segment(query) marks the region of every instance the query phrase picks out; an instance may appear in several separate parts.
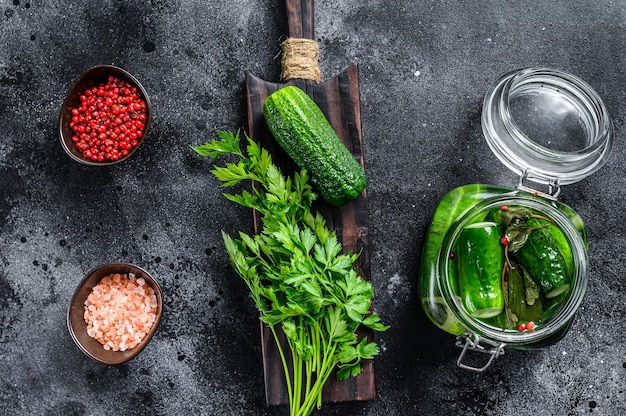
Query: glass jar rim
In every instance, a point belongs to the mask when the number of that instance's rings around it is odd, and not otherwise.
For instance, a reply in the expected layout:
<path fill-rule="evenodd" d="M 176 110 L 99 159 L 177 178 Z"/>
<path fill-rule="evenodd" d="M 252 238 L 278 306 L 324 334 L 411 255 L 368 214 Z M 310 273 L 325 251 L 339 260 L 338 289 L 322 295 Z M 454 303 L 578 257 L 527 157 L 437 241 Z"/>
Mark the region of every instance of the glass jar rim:
<path fill-rule="evenodd" d="M 504 74 L 489 88 L 483 100 L 482 119 L 482 130 L 490 148 L 505 166 L 520 175 L 525 175 L 529 180 L 543 184 L 569 184 L 583 179 L 596 171 L 606 163 L 613 146 L 613 125 L 609 114 L 601 98 L 591 86 L 577 76 L 556 69 L 544 68 L 522 68 Z M 572 151 L 564 151 L 547 147 L 534 140 L 520 128 L 511 110 L 511 99 L 531 88 L 536 84 L 536 91 L 546 87 L 564 99 L 572 101 L 586 127 L 586 146 Z"/>
<path fill-rule="evenodd" d="M 568 326 L 583 300 L 587 288 L 589 277 L 588 255 L 585 244 L 577 230 L 567 216 L 548 201 L 523 192 L 514 191 L 510 193 L 504 194 L 486 199 L 464 213 L 457 219 L 450 229 L 442 245 L 437 265 L 441 278 L 439 283 L 442 296 L 447 299 L 448 305 L 453 315 L 466 329 L 470 333 L 479 334 L 482 338 L 512 346 L 522 346 L 543 340 L 549 337 Z M 452 250 L 455 241 L 464 227 L 474 220 L 477 215 L 503 205 L 513 206 L 520 205 L 533 209 L 549 216 L 563 232 L 572 250 L 576 267 L 569 296 L 553 317 L 532 331 L 521 332 L 514 330 L 505 330 L 491 326 L 469 315 L 463 306 L 461 300 L 455 296 L 448 277 L 448 269 Z"/>

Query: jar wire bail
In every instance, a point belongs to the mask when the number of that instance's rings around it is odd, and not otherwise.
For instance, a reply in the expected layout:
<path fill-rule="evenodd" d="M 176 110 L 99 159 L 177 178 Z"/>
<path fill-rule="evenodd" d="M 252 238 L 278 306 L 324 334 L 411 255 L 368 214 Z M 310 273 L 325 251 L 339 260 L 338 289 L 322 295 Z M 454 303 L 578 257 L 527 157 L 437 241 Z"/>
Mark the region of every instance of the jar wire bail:
<path fill-rule="evenodd" d="M 516 186 L 517 190 L 526 192 L 535 195 L 543 197 L 551 200 L 556 201 L 561 192 L 560 183 L 560 179 L 551 179 L 548 184 L 548 192 L 542 192 L 528 186 L 524 185 L 524 181 L 528 178 L 529 174 L 529 169 L 527 168 L 520 177 L 517 187 Z"/>
<path fill-rule="evenodd" d="M 488 368 L 497 357 L 504 354 L 505 343 L 497 343 L 484 338 L 483 339 L 477 334 L 467 332 L 457 337 L 455 346 L 463 348 L 457 360 L 457 365 L 461 368 L 478 372 L 482 372 Z M 491 354 L 486 364 L 481 367 L 475 367 L 462 362 L 466 355 L 467 351 L 471 351 L 489 354 Z M 481 342 L 489 346 L 482 345 Z"/>

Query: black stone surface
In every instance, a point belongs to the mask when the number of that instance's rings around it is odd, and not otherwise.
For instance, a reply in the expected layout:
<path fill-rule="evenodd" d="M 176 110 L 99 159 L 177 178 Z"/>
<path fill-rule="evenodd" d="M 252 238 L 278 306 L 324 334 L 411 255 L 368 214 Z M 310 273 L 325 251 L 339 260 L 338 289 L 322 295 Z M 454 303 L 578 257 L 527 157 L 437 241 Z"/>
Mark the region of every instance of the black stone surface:
<path fill-rule="evenodd" d="M 317 0 L 316 31 L 324 80 L 332 77 L 353 62 L 359 63 L 363 130 L 369 186 L 371 260 L 376 293 L 375 308 L 392 328 L 377 338 L 383 349 L 375 364 L 378 398 L 370 403 L 326 404 L 318 415 L 626 415 L 626 302 L 624 210 L 626 185 L 624 160 L 626 5 L 620 1 L 452 1 L 374 0 L 361 2 Z M 251 214 L 223 200 L 217 183 L 208 173 L 209 163 L 188 148 L 212 137 L 215 131 L 246 126 L 244 71 L 278 81 L 280 44 L 285 32 L 285 6 L 273 0 L 144 0 L 70 1 L 4 0 L 0 10 L 0 415 L 285 415 L 286 409 L 265 406 L 257 315 L 243 285 L 229 268 L 219 232 L 252 231 Z M 603 98 L 615 122 L 616 142 L 610 162 L 592 177 L 564 188 L 560 200 L 574 207 L 588 223 L 592 277 L 586 297 L 566 338 L 552 348 L 530 352 L 508 351 L 484 375 L 457 369 L 454 338 L 431 325 L 418 305 L 418 270 L 423 238 L 438 200 L 455 186 L 478 182 L 515 186 L 516 178 L 490 153 L 480 130 L 481 99 L 490 84 L 502 73 L 525 66 L 550 66 L 576 74 L 591 84 Z M 65 317 L 74 288 L 89 269 L 106 261 L 131 261 L 151 271 L 165 288 L 166 306 L 162 324 L 149 346 L 136 359 L 117 367 L 106 367 L 91 361 L 75 347 L 67 331 Z M 110 167 L 88 168 L 70 160 L 59 145 L 56 122 L 65 93 L 81 72 L 97 64 L 115 64 L 133 73 L 149 91 L 155 115 L 148 140 L 130 161 Z"/>

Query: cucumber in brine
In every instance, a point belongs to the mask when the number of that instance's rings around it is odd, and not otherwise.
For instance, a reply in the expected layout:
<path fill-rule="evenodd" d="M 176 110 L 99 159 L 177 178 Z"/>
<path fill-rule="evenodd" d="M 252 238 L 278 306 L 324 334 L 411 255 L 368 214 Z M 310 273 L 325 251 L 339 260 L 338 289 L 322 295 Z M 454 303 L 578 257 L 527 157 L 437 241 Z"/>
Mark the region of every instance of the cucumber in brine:
<path fill-rule="evenodd" d="M 493 222 L 479 222 L 466 226 L 460 233 L 457 245 L 458 271 L 459 287 L 462 302 L 468 313 L 477 318 L 487 318 L 496 316 L 502 312 L 504 307 L 504 297 L 501 280 L 504 263 L 504 251 L 500 241 L 502 234 L 501 226 Z"/>
<path fill-rule="evenodd" d="M 555 297 L 565 292 L 569 289 L 571 282 L 571 278 L 566 261 L 551 233 L 536 218 L 532 218 L 527 221 L 528 226 L 536 227 L 533 231 L 529 233 L 526 243 L 519 250 L 516 254 L 517 259 L 539 285 L 545 297 L 548 299 Z"/>

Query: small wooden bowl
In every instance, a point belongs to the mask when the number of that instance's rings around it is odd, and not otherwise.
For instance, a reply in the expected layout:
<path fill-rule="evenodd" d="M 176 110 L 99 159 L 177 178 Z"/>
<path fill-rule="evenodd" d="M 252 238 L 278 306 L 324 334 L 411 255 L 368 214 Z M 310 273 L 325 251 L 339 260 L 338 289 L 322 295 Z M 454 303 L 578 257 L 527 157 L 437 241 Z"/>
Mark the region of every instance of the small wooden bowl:
<path fill-rule="evenodd" d="M 91 68 L 85 72 L 77 79 L 68 92 L 62 105 L 59 117 L 59 131 L 61 144 L 68 155 L 73 159 L 83 164 L 93 166 L 105 166 L 115 164 L 124 161 L 132 156 L 142 144 L 145 140 L 152 120 L 152 106 L 146 90 L 135 77 L 123 69 L 112 65 L 100 65 Z M 98 162 L 84 157 L 82 153 L 77 149 L 75 144 L 72 140 L 74 133 L 70 127 L 70 123 L 72 119 L 72 109 L 80 106 L 80 96 L 88 89 L 106 82 L 109 76 L 114 76 L 122 80 L 127 82 L 132 86 L 136 87 L 146 104 L 146 120 L 143 135 L 138 139 L 138 145 L 130 150 L 128 155 L 115 161 L 110 161 Z"/>
<path fill-rule="evenodd" d="M 68 328 L 71 336 L 78 347 L 89 357 L 103 364 L 114 365 L 126 362 L 138 355 L 148 344 L 158 327 L 163 311 L 163 297 L 162 290 L 159 284 L 148 272 L 137 266 L 127 263 L 107 263 L 92 269 L 80 283 L 71 301 L 67 317 Z M 156 320 L 150 330 L 138 345 L 131 349 L 124 351 L 107 350 L 96 340 L 87 334 L 87 325 L 84 318 L 85 302 L 92 290 L 104 277 L 114 273 L 127 274 L 132 273 L 138 278 L 143 278 L 149 286 L 154 289 L 157 299 L 157 309 Z"/>

